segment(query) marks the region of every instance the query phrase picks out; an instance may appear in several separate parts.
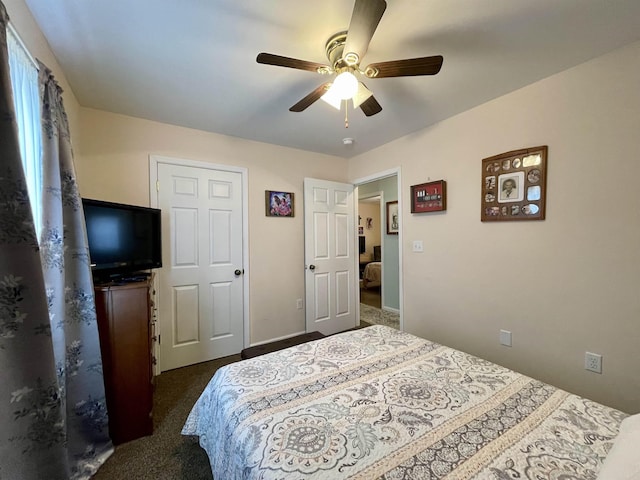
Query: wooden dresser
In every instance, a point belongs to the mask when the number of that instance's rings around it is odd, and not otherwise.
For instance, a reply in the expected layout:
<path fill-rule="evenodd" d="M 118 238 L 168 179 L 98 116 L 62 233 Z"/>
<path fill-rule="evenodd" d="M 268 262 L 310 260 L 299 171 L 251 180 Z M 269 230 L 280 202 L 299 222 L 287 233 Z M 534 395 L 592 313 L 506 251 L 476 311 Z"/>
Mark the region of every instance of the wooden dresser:
<path fill-rule="evenodd" d="M 95 289 L 96 307 L 105 383 L 106 398 L 109 416 L 109 431 L 114 444 L 120 444 L 152 433 L 153 429 L 152 417 L 153 389 L 152 347 L 150 323 L 151 314 L 150 281 L 142 281 L 122 284 L 96 284 Z"/>

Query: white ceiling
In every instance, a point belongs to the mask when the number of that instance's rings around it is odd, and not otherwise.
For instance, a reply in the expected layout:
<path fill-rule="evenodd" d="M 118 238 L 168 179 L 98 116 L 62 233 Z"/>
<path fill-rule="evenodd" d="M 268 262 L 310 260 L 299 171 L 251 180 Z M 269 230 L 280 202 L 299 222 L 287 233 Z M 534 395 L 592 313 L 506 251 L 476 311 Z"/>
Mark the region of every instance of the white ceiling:
<path fill-rule="evenodd" d="M 353 0 L 188 0 L 174 1 L 142 0 L 25 0 L 54 51 L 79 102 L 82 106 L 228 135 L 344 157 L 357 155 L 560 71 L 640 39 L 640 0 L 390 0 L 361 66 L 375 62 L 443 54 L 443 68 L 437 76 L 374 79 L 366 81 L 384 111 L 368 118 L 359 110 L 349 110 L 349 129 L 344 129 L 344 111 L 339 112 L 320 100 L 299 114 L 287 109 L 328 79 L 320 74 L 255 63 L 257 53 L 267 52 L 325 64 L 324 42 L 333 34 L 348 27 Z M 342 138 L 355 138 L 353 145 L 344 146 Z"/>

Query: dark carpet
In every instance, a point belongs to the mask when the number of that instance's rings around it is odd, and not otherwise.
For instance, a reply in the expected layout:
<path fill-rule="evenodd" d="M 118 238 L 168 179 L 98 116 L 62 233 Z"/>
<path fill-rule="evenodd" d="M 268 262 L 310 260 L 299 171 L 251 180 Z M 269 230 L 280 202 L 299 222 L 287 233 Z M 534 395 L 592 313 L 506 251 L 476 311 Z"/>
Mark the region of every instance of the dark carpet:
<path fill-rule="evenodd" d="M 180 480 L 212 480 L 212 476 L 208 458 L 195 439 L 184 437 L 179 433 L 192 407 L 217 369 L 222 366 L 240 360 L 239 354 L 203 363 L 165 372 L 155 378 L 154 405 L 153 413 L 154 431 L 151 436 L 145 437 L 117 446 L 114 453 L 99 470 L 93 478 L 97 480 Z"/>

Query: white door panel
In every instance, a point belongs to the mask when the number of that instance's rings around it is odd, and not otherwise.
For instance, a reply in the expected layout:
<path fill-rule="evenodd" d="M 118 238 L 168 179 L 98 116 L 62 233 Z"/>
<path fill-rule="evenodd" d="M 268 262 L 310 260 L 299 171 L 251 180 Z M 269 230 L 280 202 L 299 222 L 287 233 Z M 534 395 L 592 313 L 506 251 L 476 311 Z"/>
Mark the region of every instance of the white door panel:
<path fill-rule="evenodd" d="M 156 167 L 159 185 L 158 206 L 163 211 L 163 267 L 159 272 L 159 300 L 161 343 L 160 348 L 161 370 L 168 370 L 237 353 L 243 348 L 244 318 L 243 260 L 242 173 L 159 162 Z"/>
<path fill-rule="evenodd" d="M 353 185 L 308 178 L 304 182 L 305 242 L 306 331 L 319 331 L 327 335 L 352 328 L 356 325 L 356 297 L 355 293 L 356 275 L 354 247 L 355 237 Z"/>

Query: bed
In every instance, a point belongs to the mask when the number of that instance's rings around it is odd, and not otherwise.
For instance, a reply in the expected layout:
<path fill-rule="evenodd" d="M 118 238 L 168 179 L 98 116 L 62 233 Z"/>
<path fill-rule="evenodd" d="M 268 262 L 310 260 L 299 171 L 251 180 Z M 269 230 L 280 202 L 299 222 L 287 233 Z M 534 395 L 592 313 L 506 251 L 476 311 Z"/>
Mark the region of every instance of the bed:
<path fill-rule="evenodd" d="M 555 388 L 468 354 L 383 326 L 377 325 L 332 336 L 222 367 L 216 372 L 189 415 L 181 433 L 196 436 L 209 458 L 215 480 L 248 479 L 499 479 L 595 479 L 627 414 Z"/>
<path fill-rule="evenodd" d="M 381 285 L 382 278 L 381 273 L 382 263 L 373 261 L 367 264 L 364 269 L 363 274 L 363 288 L 372 288 Z"/>

